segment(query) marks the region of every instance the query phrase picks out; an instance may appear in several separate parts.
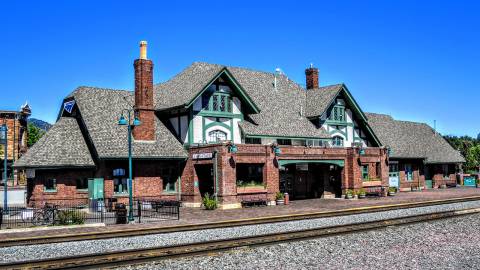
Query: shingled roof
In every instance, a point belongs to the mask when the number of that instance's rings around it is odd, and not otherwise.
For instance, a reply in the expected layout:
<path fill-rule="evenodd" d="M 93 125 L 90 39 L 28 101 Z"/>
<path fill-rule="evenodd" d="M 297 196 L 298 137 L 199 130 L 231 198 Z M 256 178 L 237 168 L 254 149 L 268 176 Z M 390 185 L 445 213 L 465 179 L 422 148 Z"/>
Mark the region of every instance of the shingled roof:
<path fill-rule="evenodd" d="M 388 146 L 393 150 L 391 158 L 416 158 L 425 159 L 425 163 L 461 163 L 466 162 L 464 158 L 458 151 L 451 147 L 448 143 L 440 134 L 436 132 L 427 124 L 414 122 L 394 120 L 391 116 L 382 114 L 366 113 L 370 125 L 384 146 Z"/>
<path fill-rule="evenodd" d="M 306 117 L 318 117 L 322 115 L 329 107 L 334 99 L 339 93 L 343 89 L 343 84 L 335 84 L 337 85 L 332 85 L 313 89 L 309 89 L 307 92 L 306 101 Z"/>
<path fill-rule="evenodd" d="M 94 167 L 95 165 L 76 119 L 74 118 L 61 117 L 51 129 L 18 160 L 14 164 L 15 167 L 27 167 L 31 168 L 42 167 L 52 168 L 59 167 Z"/>
<path fill-rule="evenodd" d="M 131 108 L 134 103 L 134 93 L 130 91 L 88 87 L 80 87 L 74 91 L 71 95 L 75 100 L 92 142 L 99 158 L 124 158 L 128 157 L 128 150 L 127 145 L 128 133 L 126 127 L 118 125 L 118 119 L 121 114 L 123 109 Z M 182 145 L 166 127 L 161 121 L 157 119 L 156 126 L 156 140 L 152 142 L 138 141 L 134 141 L 132 149 L 134 158 L 186 158 L 187 154 Z"/>
<path fill-rule="evenodd" d="M 240 124 L 245 134 L 250 135 L 297 137 L 330 138 L 329 134 L 322 128 L 318 128 L 305 117 L 306 107 L 306 90 L 283 75 L 277 75 L 277 86 L 274 85 L 275 74 L 242 68 L 219 65 L 199 62 L 195 62 L 189 67 L 170 80 L 155 86 L 156 108 L 160 110 L 167 108 L 185 105 L 210 83 L 214 76 L 224 69 L 228 70 L 259 109 L 260 113 L 248 115 L 251 119 L 247 119 Z"/>

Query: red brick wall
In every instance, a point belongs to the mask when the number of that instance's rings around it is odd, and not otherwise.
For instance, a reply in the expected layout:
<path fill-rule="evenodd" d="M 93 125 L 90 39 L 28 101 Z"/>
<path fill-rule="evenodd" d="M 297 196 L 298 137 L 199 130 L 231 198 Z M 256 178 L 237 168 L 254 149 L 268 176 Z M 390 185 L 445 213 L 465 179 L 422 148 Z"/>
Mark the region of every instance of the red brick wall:
<path fill-rule="evenodd" d="M 425 177 L 423 171 L 423 161 L 421 160 L 416 159 L 413 159 L 409 160 L 399 160 L 398 167 L 399 165 L 399 171 L 400 189 L 405 191 L 410 190 L 413 188 L 418 188 L 416 187 L 424 188 L 425 186 Z M 410 181 L 407 180 L 405 170 L 405 164 L 410 164 L 412 165 L 413 175 L 413 179 Z"/>
<path fill-rule="evenodd" d="M 153 105 L 153 61 L 146 59 L 138 59 L 134 61 L 135 77 L 135 108 L 138 114 L 139 119 L 141 122 L 141 126 L 136 126 L 133 130 L 133 135 L 136 140 L 155 140 L 155 117 Z"/>

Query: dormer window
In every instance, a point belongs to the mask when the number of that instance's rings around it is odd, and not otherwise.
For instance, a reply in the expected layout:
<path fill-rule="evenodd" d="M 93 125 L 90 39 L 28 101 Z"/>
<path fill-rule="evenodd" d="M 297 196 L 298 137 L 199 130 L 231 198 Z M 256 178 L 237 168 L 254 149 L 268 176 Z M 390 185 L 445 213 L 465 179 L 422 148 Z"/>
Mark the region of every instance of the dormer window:
<path fill-rule="evenodd" d="M 214 83 L 206 90 L 202 97 L 202 106 L 205 110 L 215 112 L 232 112 L 232 103 L 231 90 L 229 86 L 221 84 Z"/>
<path fill-rule="evenodd" d="M 344 122 L 346 121 L 345 112 L 345 107 L 341 105 L 335 105 L 332 109 L 332 110 L 330 114 L 329 120 L 339 122 Z"/>

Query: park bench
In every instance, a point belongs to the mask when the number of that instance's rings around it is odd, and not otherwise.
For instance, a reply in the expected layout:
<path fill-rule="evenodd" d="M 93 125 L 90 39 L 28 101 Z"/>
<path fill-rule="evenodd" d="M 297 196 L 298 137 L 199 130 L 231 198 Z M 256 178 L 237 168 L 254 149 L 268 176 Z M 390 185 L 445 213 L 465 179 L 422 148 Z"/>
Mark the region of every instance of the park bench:
<path fill-rule="evenodd" d="M 267 206 L 267 195 L 266 193 L 262 193 L 260 194 L 247 194 L 241 195 L 241 203 L 242 207 L 264 206 Z"/>

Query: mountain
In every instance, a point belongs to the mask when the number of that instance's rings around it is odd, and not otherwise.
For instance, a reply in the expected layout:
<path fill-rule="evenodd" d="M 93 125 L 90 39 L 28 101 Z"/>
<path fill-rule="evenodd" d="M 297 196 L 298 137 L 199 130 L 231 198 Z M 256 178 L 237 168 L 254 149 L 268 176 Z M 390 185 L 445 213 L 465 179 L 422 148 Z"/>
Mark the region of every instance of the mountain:
<path fill-rule="evenodd" d="M 37 119 L 33 118 L 29 118 L 28 121 L 30 123 L 31 123 L 38 128 L 45 131 L 48 131 L 52 126 L 51 124 L 42 120 Z"/>

